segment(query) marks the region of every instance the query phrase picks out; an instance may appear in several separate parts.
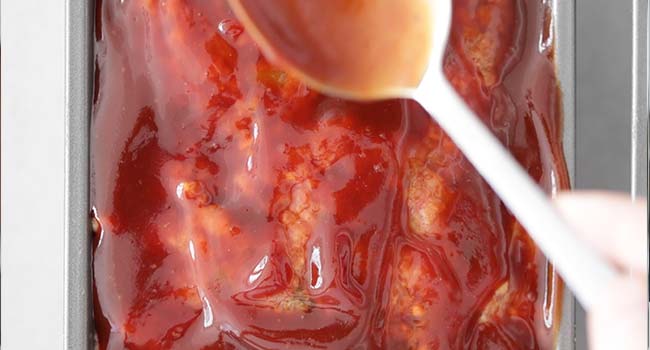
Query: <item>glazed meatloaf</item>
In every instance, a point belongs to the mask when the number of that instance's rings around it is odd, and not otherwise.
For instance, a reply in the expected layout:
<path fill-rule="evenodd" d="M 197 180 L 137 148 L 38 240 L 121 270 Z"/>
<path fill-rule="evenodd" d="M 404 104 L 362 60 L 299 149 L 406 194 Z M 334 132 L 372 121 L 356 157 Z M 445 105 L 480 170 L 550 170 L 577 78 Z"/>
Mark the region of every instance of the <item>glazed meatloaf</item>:
<path fill-rule="evenodd" d="M 96 334 L 100 349 L 152 350 L 157 349 L 552 349 L 560 313 L 561 282 L 529 237 L 438 125 L 414 101 L 398 100 L 361 104 L 319 94 L 267 62 L 223 0 L 102 0 L 96 5 L 95 84 L 91 137 L 94 295 Z M 568 186 L 568 176 L 562 153 L 561 99 L 555 70 L 549 1 L 537 0 L 454 0 L 453 29 L 444 63 L 447 76 L 462 96 L 537 181 L 549 192 Z"/>

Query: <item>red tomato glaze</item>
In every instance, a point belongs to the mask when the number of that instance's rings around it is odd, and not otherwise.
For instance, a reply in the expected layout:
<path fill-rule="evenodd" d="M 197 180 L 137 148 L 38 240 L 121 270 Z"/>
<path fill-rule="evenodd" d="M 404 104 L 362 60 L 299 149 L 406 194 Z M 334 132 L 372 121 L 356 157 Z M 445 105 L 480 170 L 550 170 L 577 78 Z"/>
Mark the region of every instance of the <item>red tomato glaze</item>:
<path fill-rule="evenodd" d="M 94 256 L 95 318 L 100 349 L 551 349 L 554 340 L 561 284 L 533 243 L 455 146 L 414 102 L 401 100 L 361 104 L 320 95 L 267 62 L 222 0 L 104 0 L 97 2 L 95 92 L 92 132 L 92 197 L 95 243 Z M 547 5 L 540 0 L 455 0 L 454 23 L 444 69 L 454 85 L 532 175 L 549 191 L 568 186 L 561 146 L 560 96 L 555 75 Z"/>

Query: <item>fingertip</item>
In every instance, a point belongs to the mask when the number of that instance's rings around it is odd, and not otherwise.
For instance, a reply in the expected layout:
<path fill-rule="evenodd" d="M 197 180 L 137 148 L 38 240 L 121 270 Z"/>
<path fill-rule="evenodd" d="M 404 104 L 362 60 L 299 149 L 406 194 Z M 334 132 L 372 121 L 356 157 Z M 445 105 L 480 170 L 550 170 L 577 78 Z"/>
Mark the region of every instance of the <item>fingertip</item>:
<path fill-rule="evenodd" d="M 583 192 L 565 192 L 558 194 L 553 203 L 569 225 L 574 228 L 577 235 L 588 244 L 623 268 L 639 271 L 647 271 L 647 224 L 646 207 L 644 202 L 633 202 L 629 196 L 622 194 L 597 191 L 587 191 Z"/>
<path fill-rule="evenodd" d="M 601 296 L 599 301 L 589 313 L 588 318 L 590 349 L 595 350 L 620 349 L 646 349 L 647 311 L 647 297 L 646 288 L 647 282 L 639 275 L 621 277 L 614 280 Z"/>

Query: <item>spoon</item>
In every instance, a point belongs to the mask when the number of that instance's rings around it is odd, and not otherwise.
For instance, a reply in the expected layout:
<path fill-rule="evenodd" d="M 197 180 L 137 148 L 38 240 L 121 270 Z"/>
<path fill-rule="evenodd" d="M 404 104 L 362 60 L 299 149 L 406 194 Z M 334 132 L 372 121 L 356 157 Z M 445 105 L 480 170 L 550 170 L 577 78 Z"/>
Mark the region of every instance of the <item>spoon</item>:
<path fill-rule="evenodd" d="M 542 251 L 552 262 L 581 304 L 588 310 L 596 303 L 601 292 L 619 272 L 577 238 L 552 205 L 544 193 L 504 147 L 473 113 L 443 75 L 443 59 L 451 24 L 451 0 L 282 0 L 278 1 L 258 0 L 229 0 L 232 9 L 269 60 L 283 68 L 315 89 L 336 96 L 362 101 L 370 101 L 391 98 L 411 98 L 420 103 L 436 120 L 524 227 Z"/>

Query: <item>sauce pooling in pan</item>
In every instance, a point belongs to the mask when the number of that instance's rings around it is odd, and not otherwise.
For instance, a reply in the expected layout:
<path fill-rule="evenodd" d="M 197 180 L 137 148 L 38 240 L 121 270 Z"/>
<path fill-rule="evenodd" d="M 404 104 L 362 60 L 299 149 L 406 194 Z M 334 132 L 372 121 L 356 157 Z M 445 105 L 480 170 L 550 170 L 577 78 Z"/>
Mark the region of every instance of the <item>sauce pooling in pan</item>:
<path fill-rule="evenodd" d="M 552 349 L 560 312 L 561 283 L 538 250 L 495 195 L 438 126 L 414 103 L 402 99 L 364 105 L 326 96 L 307 89 L 300 81 L 268 63 L 223 1 L 181 0 L 105 0 L 97 2 L 95 90 L 92 129 L 92 198 L 95 242 L 94 253 L 95 321 L 100 349 Z M 549 190 L 569 185 L 562 153 L 561 102 L 554 66 L 549 10 L 541 0 L 456 0 L 451 38 L 444 69 L 451 82 L 536 180 Z"/>

